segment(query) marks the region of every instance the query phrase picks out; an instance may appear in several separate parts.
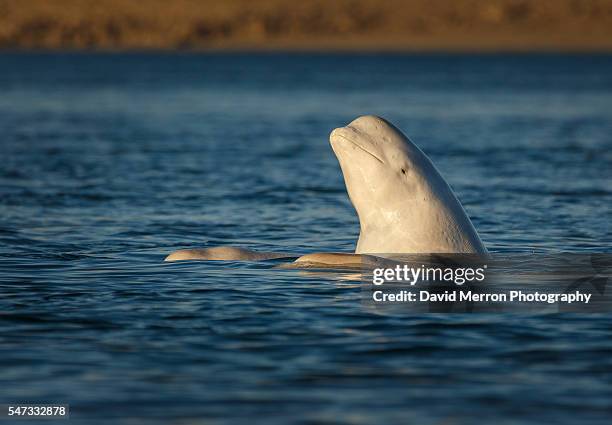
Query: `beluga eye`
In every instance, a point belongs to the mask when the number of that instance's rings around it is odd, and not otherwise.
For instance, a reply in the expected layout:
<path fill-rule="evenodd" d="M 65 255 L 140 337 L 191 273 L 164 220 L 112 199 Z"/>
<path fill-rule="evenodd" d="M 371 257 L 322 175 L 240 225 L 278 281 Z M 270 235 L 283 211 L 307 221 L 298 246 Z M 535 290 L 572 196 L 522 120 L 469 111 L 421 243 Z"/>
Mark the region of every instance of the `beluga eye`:
<path fill-rule="evenodd" d="M 405 176 L 406 172 L 404 168 L 403 168 L 401 168 L 402 175 L 403 173 Z"/>

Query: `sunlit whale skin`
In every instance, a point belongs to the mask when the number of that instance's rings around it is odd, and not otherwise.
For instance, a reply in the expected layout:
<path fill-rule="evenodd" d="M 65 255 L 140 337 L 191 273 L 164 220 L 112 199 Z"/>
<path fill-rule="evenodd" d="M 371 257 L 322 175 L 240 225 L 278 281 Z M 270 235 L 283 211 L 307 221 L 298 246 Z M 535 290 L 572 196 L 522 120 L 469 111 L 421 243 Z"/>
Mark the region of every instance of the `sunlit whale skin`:
<path fill-rule="evenodd" d="M 465 211 L 450 187 L 426 155 L 397 128 L 382 118 L 374 116 L 361 116 L 346 126 L 333 130 L 330 136 L 331 146 L 340 164 L 348 194 L 360 220 L 360 233 L 354 254 L 344 253 L 313 253 L 297 258 L 296 264 L 326 264 L 331 265 L 358 264 L 373 257 L 368 255 L 446 253 L 487 254 L 486 249 Z M 192 260 L 247 260 L 254 261 L 296 257 L 289 254 L 258 252 L 240 248 L 221 247 L 204 249 L 180 250 L 169 255 L 165 261 Z"/>
<path fill-rule="evenodd" d="M 184 249 L 176 251 L 167 256 L 164 261 L 200 260 L 221 261 L 233 260 L 254 261 L 258 261 L 275 259 L 297 257 L 290 254 L 267 252 L 260 252 L 242 248 L 234 247 L 211 247 L 213 248 L 190 249 Z"/>
<path fill-rule="evenodd" d="M 330 144 L 340 163 L 349 197 L 358 215 L 360 223 L 360 234 L 355 253 L 359 254 L 404 253 L 459 253 L 486 254 L 486 249 L 465 211 L 450 187 L 427 156 L 397 128 L 382 118 L 374 116 L 362 116 L 345 127 L 335 129 L 330 135 Z"/>

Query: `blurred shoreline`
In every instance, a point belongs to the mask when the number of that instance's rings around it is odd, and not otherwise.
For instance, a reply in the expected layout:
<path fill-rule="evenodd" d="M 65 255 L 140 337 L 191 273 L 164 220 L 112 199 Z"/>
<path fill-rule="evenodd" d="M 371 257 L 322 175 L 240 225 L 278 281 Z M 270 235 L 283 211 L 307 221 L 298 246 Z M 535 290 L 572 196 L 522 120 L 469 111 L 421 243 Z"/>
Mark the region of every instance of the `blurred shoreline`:
<path fill-rule="evenodd" d="M 305 51 L 457 51 L 487 52 L 506 51 L 612 52 L 612 0 L 404 0 L 339 0 L 335 1 L 307 0 L 296 2 L 281 0 L 228 0 L 224 1 L 190 0 L 132 2 L 127 0 L 30 0 L 26 2 L 15 0 L 0 0 L 0 49 L 6 51 L 84 50 L 117 51 L 147 50 L 260 51 L 290 50 Z"/>

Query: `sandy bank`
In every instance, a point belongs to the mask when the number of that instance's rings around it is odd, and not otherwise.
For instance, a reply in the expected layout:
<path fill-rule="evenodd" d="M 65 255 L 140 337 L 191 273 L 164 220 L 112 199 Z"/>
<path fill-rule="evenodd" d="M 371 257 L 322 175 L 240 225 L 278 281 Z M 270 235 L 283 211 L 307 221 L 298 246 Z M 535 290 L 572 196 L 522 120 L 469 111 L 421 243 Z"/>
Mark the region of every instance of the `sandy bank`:
<path fill-rule="evenodd" d="M 329 50 L 334 49 L 361 50 L 541 50 L 612 51 L 612 0 L 404 0 L 305 0 L 299 1 L 273 0 L 233 0 L 217 1 L 199 0 L 149 1 L 107 0 L 0 0 L 0 48 L 11 49 L 299 49 Z"/>

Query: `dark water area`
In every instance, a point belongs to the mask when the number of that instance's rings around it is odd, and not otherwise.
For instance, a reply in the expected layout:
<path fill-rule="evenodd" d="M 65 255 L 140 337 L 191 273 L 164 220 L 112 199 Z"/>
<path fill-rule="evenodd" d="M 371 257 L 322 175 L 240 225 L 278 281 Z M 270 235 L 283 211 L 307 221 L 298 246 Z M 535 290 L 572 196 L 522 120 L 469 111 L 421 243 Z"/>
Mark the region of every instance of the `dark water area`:
<path fill-rule="evenodd" d="M 230 245 L 300 254 L 319 251 L 353 251 L 359 224 L 346 194 L 341 172 L 327 140 L 330 131 L 363 114 L 380 114 L 394 123 L 427 153 L 458 195 L 489 250 L 496 253 L 612 253 L 612 55 L 519 55 L 53 54 L 1 54 L 0 69 L 0 403 L 67 403 L 74 423 L 222 424 L 240 421 L 275 423 L 410 423 L 427 424 L 488 422 L 581 424 L 610 423 L 612 416 L 612 324 L 609 314 L 514 315 L 510 314 L 445 315 L 371 311 L 362 307 L 360 283 L 339 273 L 317 273 L 275 268 L 280 262 L 161 262 L 167 253 L 180 248 Z"/>

